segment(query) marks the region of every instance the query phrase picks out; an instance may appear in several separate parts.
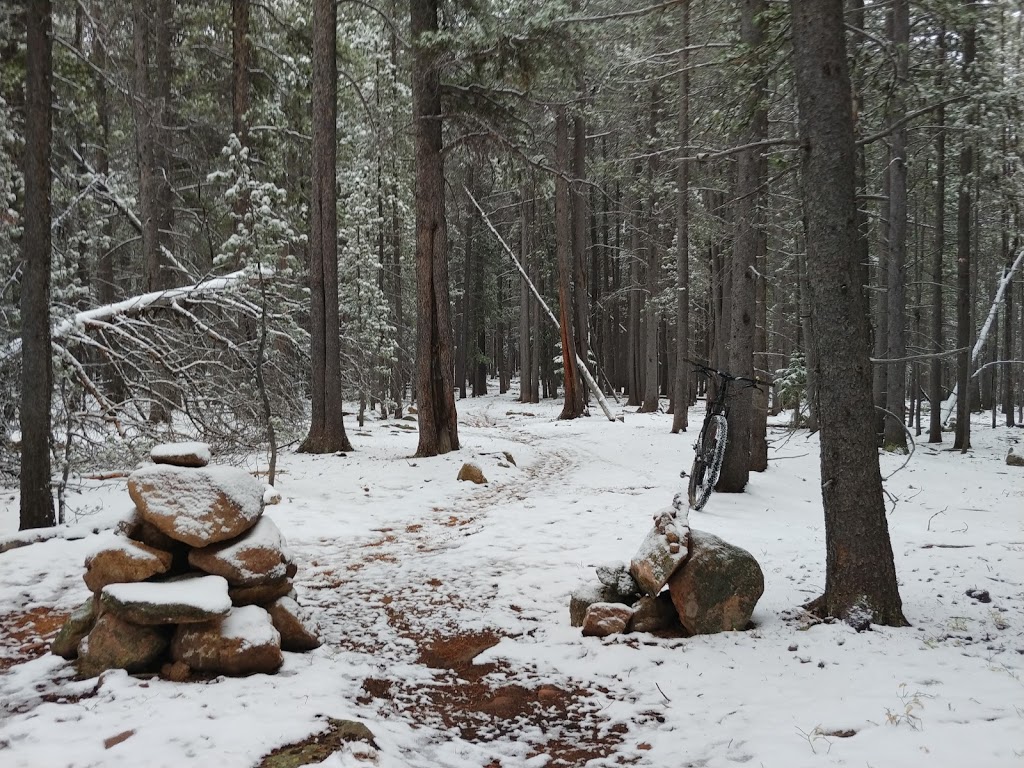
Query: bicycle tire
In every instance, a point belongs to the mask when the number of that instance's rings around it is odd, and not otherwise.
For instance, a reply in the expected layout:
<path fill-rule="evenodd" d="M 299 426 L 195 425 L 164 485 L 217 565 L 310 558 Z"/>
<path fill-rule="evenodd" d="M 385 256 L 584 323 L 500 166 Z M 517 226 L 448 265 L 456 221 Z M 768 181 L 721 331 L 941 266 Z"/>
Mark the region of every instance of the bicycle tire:
<path fill-rule="evenodd" d="M 725 416 L 718 413 L 709 417 L 702 429 L 694 459 L 688 486 L 688 498 L 691 508 L 698 511 L 705 506 L 718 479 L 724 457 L 727 438 L 727 422 Z"/>

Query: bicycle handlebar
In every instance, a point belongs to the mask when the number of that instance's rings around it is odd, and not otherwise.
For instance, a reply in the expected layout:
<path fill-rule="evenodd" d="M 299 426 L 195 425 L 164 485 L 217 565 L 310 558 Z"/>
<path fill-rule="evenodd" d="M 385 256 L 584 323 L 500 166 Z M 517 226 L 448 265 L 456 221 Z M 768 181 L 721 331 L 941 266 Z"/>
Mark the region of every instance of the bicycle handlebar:
<path fill-rule="evenodd" d="M 685 360 L 696 368 L 707 374 L 714 374 L 724 380 L 731 381 L 743 381 L 747 382 L 753 387 L 758 388 L 763 385 L 768 386 L 770 382 L 765 381 L 754 378 L 733 375 L 731 373 L 714 368 L 694 360 L 687 358 Z"/>

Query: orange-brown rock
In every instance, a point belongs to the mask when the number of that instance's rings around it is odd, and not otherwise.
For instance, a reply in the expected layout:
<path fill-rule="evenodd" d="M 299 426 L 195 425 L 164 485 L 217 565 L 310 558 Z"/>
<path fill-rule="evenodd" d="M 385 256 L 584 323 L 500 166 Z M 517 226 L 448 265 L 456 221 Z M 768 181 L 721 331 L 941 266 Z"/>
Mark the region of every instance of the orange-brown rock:
<path fill-rule="evenodd" d="M 84 580 L 90 590 L 98 594 L 107 584 L 143 581 L 153 576 L 167 572 L 172 563 L 173 557 L 171 553 L 125 538 L 89 556 L 85 560 L 86 570 Z"/>
<path fill-rule="evenodd" d="M 287 561 L 282 537 L 277 527 L 270 518 L 263 516 L 256 525 L 237 539 L 190 551 L 188 558 L 190 565 L 207 573 L 224 577 L 232 587 L 247 587 L 276 582 L 287 576 Z"/>
<path fill-rule="evenodd" d="M 292 590 L 293 586 L 290 578 L 285 577 L 268 583 L 245 587 L 235 587 L 229 588 L 229 595 L 233 606 L 266 605 L 281 597 L 288 595 Z"/>
<path fill-rule="evenodd" d="M 633 608 L 619 603 L 594 603 L 588 607 L 584 620 L 582 632 L 584 636 L 604 637 L 610 635 L 625 632 L 633 614 Z"/>
<path fill-rule="evenodd" d="M 278 599 L 266 606 L 274 626 L 280 634 L 282 650 L 300 652 L 312 650 L 320 646 L 321 642 L 318 636 L 318 627 L 306 611 L 293 598 L 285 596 Z"/>
<path fill-rule="evenodd" d="M 186 663 L 192 671 L 240 676 L 258 673 L 274 673 L 283 663 L 280 645 L 280 636 L 266 611 L 258 606 L 234 607 L 225 619 L 199 624 L 178 626 L 171 643 L 171 656 L 174 661 Z"/>
<path fill-rule="evenodd" d="M 123 620 L 112 614 L 107 613 L 100 615 L 92 629 L 79 645 L 77 667 L 81 677 L 93 677 L 108 669 L 123 669 L 129 672 L 141 672 L 155 669 L 168 646 L 168 632 L 162 627 L 139 626 Z"/>
<path fill-rule="evenodd" d="M 263 511 L 263 485 L 241 468 L 225 467 L 185 468 L 168 465 L 154 465 L 136 471 L 128 479 L 128 490 L 142 517 L 166 535 L 194 547 L 202 547 L 235 538 L 256 524 Z"/>

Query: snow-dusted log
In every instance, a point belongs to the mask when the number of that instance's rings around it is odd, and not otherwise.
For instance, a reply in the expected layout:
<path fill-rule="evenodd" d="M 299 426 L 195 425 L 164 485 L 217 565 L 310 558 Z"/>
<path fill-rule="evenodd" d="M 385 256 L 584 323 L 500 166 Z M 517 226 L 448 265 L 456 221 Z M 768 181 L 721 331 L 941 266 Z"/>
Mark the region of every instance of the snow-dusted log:
<path fill-rule="evenodd" d="M 1024 262 L 1024 248 L 1022 248 L 1008 270 L 1004 268 L 993 302 L 985 322 L 980 330 L 975 344 L 971 353 L 971 366 L 975 365 L 979 357 L 996 318 L 1000 305 L 1003 303 L 1006 291 L 1009 287 L 1016 272 Z M 948 398 L 942 404 L 942 420 L 943 424 L 947 423 L 955 408 L 958 395 L 957 388 L 955 385 Z M 978 376 L 985 366 L 973 372 L 971 378 Z"/>
<path fill-rule="evenodd" d="M 549 317 L 556 329 L 560 330 L 560 323 L 531 280 L 514 252 L 504 240 L 478 202 L 466 186 L 463 186 L 465 193 L 481 215 L 484 222 L 513 261 L 534 295 Z M 587 368 L 585 362 L 576 354 L 576 359 L 579 370 L 591 392 L 594 396 L 609 421 L 617 421 L 603 394 Z"/>

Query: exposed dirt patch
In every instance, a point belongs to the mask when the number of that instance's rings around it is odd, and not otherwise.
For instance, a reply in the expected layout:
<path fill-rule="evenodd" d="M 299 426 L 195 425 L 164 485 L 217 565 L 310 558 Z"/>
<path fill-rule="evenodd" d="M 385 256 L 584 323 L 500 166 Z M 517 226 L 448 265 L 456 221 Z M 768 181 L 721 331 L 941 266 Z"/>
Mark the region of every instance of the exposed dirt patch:
<path fill-rule="evenodd" d="M 45 655 L 49 650 L 49 644 L 69 616 L 67 612 L 57 611 L 47 607 L 37 607 L 25 611 L 8 613 L 0 616 L 0 673 L 16 665 Z"/>
<path fill-rule="evenodd" d="M 353 721 L 329 718 L 327 728 L 300 741 L 276 749 L 262 759 L 256 768 L 293 768 L 304 765 L 320 763 L 342 748 L 345 743 L 363 742 L 366 746 L 376 748 L 372 733 L 364 724 Z"/>

